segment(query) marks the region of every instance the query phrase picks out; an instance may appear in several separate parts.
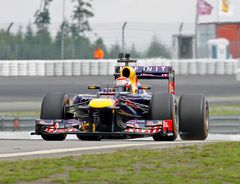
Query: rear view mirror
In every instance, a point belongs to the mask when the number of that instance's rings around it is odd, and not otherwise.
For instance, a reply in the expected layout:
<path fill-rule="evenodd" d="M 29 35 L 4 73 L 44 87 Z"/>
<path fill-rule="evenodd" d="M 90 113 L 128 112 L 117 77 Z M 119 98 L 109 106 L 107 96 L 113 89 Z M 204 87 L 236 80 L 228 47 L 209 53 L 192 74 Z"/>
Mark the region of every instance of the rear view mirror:
<path fill-rule="evenodd" d="M 101 90 L 100 86 L 94 85 L 89 85 L 88 88 L 90 90 Z"/>
<path fill-rule="evenodd" d="M 145 85 L 140 85 L 142 86 L 138 86 L 138 89 L 146 90 L 150 90 L 151 88 L 151 86 Z"/>

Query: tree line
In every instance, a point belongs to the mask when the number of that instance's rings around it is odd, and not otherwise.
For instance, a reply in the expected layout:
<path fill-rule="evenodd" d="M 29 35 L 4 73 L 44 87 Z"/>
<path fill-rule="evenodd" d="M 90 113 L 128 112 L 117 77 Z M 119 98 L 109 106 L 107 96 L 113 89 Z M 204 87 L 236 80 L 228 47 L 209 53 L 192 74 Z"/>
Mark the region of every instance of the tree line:
<path fill-rule="evenodd" d="M 0 59 L 5 60 L 22 59 L 26 60 L 31 59 L 61 59 L 63 54 L 65 59 L 92 59 L 94 50 L 97 48 L 101 48 L 105 54 L 105 58 L 116 58 L 121 51 L 122 53 L 121 46 L 117 43 L 108 48 L 106 46 L 102 38 L 98 37 L 95 41 L 91 42 L 90 40 L 86 35 L 87 32 L 92 31 L 89 23 L 89 19 L 94 16 L 92 8 L 91 0 L 72 0 L 73 8 L 71 20 L 64 20 L 61 25 L 55 37 L 52 36 L 49 30 L 49 26 L 51 23 L 51 18 L 49 10 L 49 6 L 53 0 L 42 0 L 40 8 L 35 12 L 34 19 L 35 20 L 33 24 L 29 23 L 25 30 L 21 27 L 19 27 L 17 33 L 12 33 L 5 29 L 0 30 Z M 150 58 L 153 57 L 159 57 L 170 58 L 170 51 L 154 36 L 148 49 L 143 52 L 138 52 L 133 44 L 131 48 L 128 49 L 132 56 L 137 58 L 146 57 Z M 64 53 L 62 53 L 64 47 Z"/>

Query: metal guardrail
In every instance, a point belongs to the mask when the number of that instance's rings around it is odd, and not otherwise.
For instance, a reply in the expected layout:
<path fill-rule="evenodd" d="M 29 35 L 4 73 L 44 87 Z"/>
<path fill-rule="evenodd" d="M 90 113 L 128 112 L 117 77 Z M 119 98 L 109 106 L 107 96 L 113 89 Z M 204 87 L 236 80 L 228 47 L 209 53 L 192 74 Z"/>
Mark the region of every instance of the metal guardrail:
<path fill-rule="evenodd" d="M 212 117 L 210 118 L 209 129 L 210 132 L 213 133 L 218 134 L 216 133 L 223 134 L 240 134 L 240 116 L 219 116 L 217 117 Z"/>
<path fill-rule="evenodd" d="M 210 117 L 209 130 L 210 133 L 219 134 L 240 134 L 240 116 L 219 116 L 217 117 Z M 21 117 L 17 118 L 13 117 L 0 117 L 0 131 L 33 131 L 35 127 L 35 118 L 33 117 Z"/>
<path fill-rule="evenodd" d="M 8 117 L 0 116 L 0 131 L 30 131 L 34 130 L 35 122 L 35 118 L 33 117 L 18 117 L 20 118 L 12 117 Z"/>

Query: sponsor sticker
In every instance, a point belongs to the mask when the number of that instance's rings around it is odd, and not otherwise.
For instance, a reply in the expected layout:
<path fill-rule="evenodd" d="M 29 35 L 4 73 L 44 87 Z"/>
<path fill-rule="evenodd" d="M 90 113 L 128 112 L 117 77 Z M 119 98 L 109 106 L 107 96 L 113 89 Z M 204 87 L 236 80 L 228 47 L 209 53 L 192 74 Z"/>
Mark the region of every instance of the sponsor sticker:
<path fill-rule="evenodd" d="M 145 124 L 148 126 L 154 125 L 155 124 L 151 121 L 149 121 Z"/>

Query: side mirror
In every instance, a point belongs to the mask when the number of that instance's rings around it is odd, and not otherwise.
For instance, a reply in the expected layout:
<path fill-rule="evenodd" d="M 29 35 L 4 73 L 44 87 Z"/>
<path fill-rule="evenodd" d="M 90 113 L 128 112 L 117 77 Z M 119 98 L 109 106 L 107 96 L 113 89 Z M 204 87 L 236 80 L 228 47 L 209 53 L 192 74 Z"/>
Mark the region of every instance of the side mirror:
<path fill-rule="evenodd" d="M 140 85 L 142 86 L 138 86 L 138 89 L 146 90 L 150 90 L 151 88 L 151 86 L 145 85 Z"/>
<path fill-rule="evenodd" d="M 90 90 L 101 90 L 101 87 L 96 85 L 89 85 L 88 88 Z"/>

